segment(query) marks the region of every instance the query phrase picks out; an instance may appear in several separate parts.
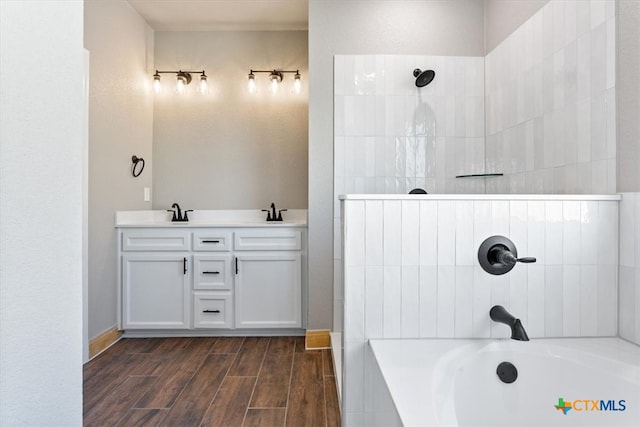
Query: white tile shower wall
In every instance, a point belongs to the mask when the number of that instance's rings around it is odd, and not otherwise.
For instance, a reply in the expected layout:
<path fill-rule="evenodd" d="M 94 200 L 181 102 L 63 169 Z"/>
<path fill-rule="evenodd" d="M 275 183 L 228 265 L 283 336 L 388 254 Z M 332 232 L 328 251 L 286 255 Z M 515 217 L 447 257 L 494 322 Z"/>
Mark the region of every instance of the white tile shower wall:
<path fill-rule="evenodd" d="M 334 61 L 334 265 L 339 266 L 341 257 L 340 215 L 339 194 L 405 194 L 417 186 L 431 193 L 485 193 L 484 179 L 455 179 L 456 175 L 484 172 L 484 135 L 485 131 L 484 102 L 484 57 L 457 57 L 402 55 L 336 55 Z M 435 70 L 435 79 L 426 87 L 416 88 L 413 73 L 415 68 Z M 339 270 L 334 271 L 334 307 L 341 306 L 338 295 L 343 295 Z M 342 312 L 334 309 L 334 330 L 338 331 Z M 416 265 L 416 260 L 405 259 L 403 265 Z"/>
<path fill-rule="evenodd" d="M 455 180 L 455 175 L 484 172 L 484 57 L 411 56 L 391 55 L 337 55 L 334 59 L 335 190 L 335 194 L 404 194 L 416 187 L 424 188 L 430 193 L 484 193 L 483 180 Z M 412 72 L 416 68 L 436 70 L 435 80 L 426 87 L 417 88 Z M 338 213 L 338 202 L 336 201 L 336 217 Z"/>
<path fill-rule="evenodd" d="M 620 245 L 619 290 L 620 294 L 619 301 L 619 336 L 640 345 L 640 193 L 622 193 L 622 200 L 620 204 Z"/>
<path fill-rule="evenodd" d="M 456 200 L 386 200 L 372 195 L 370 199 L 348 199 L 344 201 L 344 366 L 343 413 L 347 419 L 363 420 L 366 401 L 364 382 L 371 362 L 366 354 L 366 341 L 372 338 L 504 338 L 510 335 L 508 327 L 490 321 L 488 314 L 492 305 L 501 304 L 521 319 L 530 337 L 617 336 L 618 290 L 618 201 L 585 199 L 515 200 Z M 536 264 L 518 264 L 508 275 L 491 276 L 478 266 L 476 251 L 485 238 L 500 233 L 514 240 L 519 256 L 535 256 Z M 621 279 L 633 276 L 635 285 L 621 287 L 621 292 L 634 292 L 634 297 L 622 309 L 630 322 L 629 326 L 637 338 L 640 301 L 638 297 L 640 235 L 636 229 L 633 249 L 629 249 L 629 240 L 624 241 L 622 261 L 637 266 L 623 271 Z M 640 193 L 629 206 L 636 210 L 631 214 L 626 209 L 621 215 L 623 227 L 629 227 L 628 215 L 635 215 L 637 224 L 640 214 Z"/>
<path fill-rule="evenodd" d="M 611 194 L 616 192 L 615 18 L 615 0 L 552 0 L 486 56 L 486 172 L 503 172 L 505 177 L 487 180 L 487 193 Z"/>

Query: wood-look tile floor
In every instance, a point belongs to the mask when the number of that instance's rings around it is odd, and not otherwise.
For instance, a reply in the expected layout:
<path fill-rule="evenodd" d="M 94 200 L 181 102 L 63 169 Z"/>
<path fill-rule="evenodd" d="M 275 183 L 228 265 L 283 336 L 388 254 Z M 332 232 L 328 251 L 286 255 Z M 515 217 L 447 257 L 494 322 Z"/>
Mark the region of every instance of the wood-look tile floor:
<path fill-rule="evenodd" d="M 296 426 L 340 426 L 340 417 L 330 350 L 304 350 L 304 337 L 213 337 L 209 338 L 166 338 L 122 339 L 105 352 L 84 366 L 84 426 Z"/>

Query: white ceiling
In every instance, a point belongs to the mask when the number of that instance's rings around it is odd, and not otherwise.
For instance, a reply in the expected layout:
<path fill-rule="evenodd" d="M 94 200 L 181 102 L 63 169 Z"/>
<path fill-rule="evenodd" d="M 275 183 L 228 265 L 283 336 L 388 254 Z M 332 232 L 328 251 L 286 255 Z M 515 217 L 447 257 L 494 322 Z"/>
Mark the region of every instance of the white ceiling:
<path fill-rule="evenodd" d="M 265 31 L 308 30 L 308 0 L 127 0 L 148 23 L 155 31 Z"/>

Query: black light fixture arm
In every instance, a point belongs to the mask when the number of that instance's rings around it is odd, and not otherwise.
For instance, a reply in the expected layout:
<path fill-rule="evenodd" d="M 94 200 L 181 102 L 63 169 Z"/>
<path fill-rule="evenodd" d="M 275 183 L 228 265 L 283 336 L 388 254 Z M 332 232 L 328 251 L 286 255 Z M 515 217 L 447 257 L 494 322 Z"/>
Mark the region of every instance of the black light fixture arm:
<path fill-rule="evenodd" d="M 205 70 L 191 71 L 187 70 L 169 71 L 162 71 L 156 70 L 156 74 L 169 74 L 188 73 L 194 73 L 205 74 Z"/>
<path fill-rule="evenodd" d="M 300 75 L 299 70 L 280 70 L 276 69 L 270 70 L 258 70 L 250 69 L 249 75 L 251 79 L 257 73 L 269 73 L 272 79 L 275 76 L 281 82 L 283 78 L 283 74 L 288 73 L 295 74 L 294 78 L 300 80 Z"/>
<path fill-rule="evenodd" d="M 292 73 L 299 74 L 299 70 L 279 70 L 275 69 L 271 70 L 255 70 L 251 69 L 249 74 L 260 73 L 269 73 L 273 74 L 286 73 Z"/>
<path fill-rule="evenodd" d="M 154 76 L 155 77 L 159 78 L 161 74 L 176 74 L 176 76 L 183 76 L 186 80 L 186 84 L 190 83 L 192 79 L 191 74 L 199 74 L 206 79 L 206 75 L 205 70 L 196 70 L 198 71 L 190 70 L 164 71 L 156 70 Z"/>

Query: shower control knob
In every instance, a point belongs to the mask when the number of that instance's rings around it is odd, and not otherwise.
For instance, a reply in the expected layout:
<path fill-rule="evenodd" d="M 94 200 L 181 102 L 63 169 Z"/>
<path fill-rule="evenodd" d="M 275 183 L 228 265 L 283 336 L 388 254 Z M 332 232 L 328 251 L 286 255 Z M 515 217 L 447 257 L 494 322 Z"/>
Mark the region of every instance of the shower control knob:
<path fill-rule="evenodd" d="M 516 248 L 511 240 L 503 236 L 493 236 L 486 239 L 480 246 L 478 253 L 478 259 L 482 268 L 489 273 L 495 275 L 501 275 L 511 271 L 517 262 L 526 263 L 532 263 L 536 262 L 536 258 L 532 257 L 526 257 L 518 258 Z"/>

